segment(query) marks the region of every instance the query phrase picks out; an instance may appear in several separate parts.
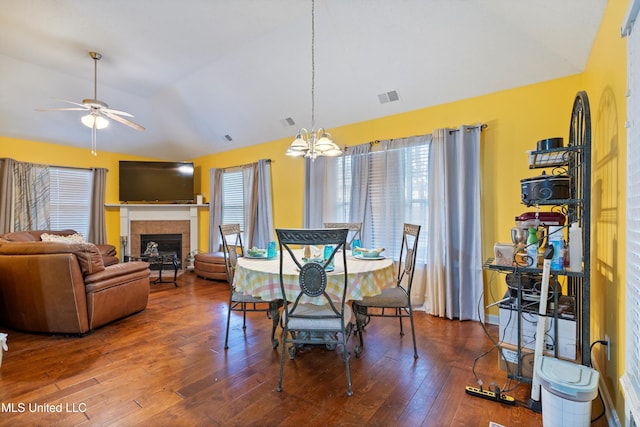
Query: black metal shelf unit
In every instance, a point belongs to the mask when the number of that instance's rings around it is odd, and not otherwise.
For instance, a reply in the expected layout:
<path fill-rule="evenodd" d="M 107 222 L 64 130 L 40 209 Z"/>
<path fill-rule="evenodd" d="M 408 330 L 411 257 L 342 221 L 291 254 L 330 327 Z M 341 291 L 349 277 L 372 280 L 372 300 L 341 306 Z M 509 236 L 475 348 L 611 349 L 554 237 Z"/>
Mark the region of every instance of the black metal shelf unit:
<path fill-rule="evenodd" d="M 572 110 L 568 142 L 565 147 L 542 150 L 529 151 L 529 169 L 550 169 L 553 175 L 567 174 L 570 178 L 570 193 L 568 199 L 536 199 L 527 201 L 526 206 L 552 206 L 566 215 L 567 221 L 565 227 L 576 222 L 580 224 L 582 231 L 583 266 L 581 271 L 559 270 L 552 270 L 551 275 L 558 277 L 566 277 L 567 294 L 575 299 L 577 357 L 582 364 L 589 366 L 591 362 L 590 351 L 590 259 L 591 195 L 591 123 L 589 102 L 586 92 L 581 91 L 576 94 Z M 523 371 L 521 365 L 522 345 L 520 333 L 522 312 L 522 289 L 518 289 L 516 306 L 518 314 L 518 365 L 515 374 L 509 374 L 513 378 L 524 381 L 531 380 L 521 375 Z M 495 265 L 493 258 L 484 263 L 485 269 L 506 273 L 542 273 L 541 269 L 532 267 Z M 553 318 L 558 319 L 557 298 L 552 311 Z M 558 340 L 557 322 L 553 338 Z M 572 242 L 568 240 L 568 245 L 571 246 Z"/>

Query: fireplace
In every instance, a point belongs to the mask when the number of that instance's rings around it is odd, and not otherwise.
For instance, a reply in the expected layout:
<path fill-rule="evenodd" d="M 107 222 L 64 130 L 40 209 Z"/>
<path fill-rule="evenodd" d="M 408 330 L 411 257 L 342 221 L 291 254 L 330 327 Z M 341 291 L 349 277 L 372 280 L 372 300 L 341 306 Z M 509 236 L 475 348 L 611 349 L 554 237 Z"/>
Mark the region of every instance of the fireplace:
<path fill-rule="evenodd" d="M 191 253 L 195 253 L 198 249 L 198 210 L 209 208 L 204 204 L 119 204 L 117 205 L 107 205 L 107 207 L 120 209 L 120 232 L 121 242 L 125 242 L 121 248 L 124 257 L 129 256 L 137 256 L 145 251 L 140 246 L 140 234 L 182 234 L 181 259 L 181 265 L 185 265 L 185 259 Z"/>
<path fill-rule="evenodd" d="M 175 254 L 177 257 L 179 268 L 181 268 L 182 262 L 182 234 L 140 234 L 140 255 L 144 255 L 147 245 L 151 242 L 156 242 L 159 255 L 171 255 Z M 159 266 L 151 264 L 151 267 L 157 269 Z"/>

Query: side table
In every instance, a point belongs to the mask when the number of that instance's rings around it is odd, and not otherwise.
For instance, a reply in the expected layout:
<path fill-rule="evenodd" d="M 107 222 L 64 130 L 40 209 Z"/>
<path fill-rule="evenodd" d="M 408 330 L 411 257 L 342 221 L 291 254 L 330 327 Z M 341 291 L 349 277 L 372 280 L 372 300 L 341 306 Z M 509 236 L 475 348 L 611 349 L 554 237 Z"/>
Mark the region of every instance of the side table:
<path fill-rule="evenodd" d="M 159 273 L 158 278 L 151 280 L 150 284 L 165 283 L 173 283 L 177 288 L 177 276 L 179 265 L 178 259 L 176 253 L 171 253 L 163 254 L 161 253 L 155 256 L 149 256 L 145 255 L 138 257 L 128 256 L 126 261 L 143 261 L 157 267 Z M 163 276 L 162 274 L 165 266 L 172 266 L 174 271 L 173 280 L 163 280 Z"/>

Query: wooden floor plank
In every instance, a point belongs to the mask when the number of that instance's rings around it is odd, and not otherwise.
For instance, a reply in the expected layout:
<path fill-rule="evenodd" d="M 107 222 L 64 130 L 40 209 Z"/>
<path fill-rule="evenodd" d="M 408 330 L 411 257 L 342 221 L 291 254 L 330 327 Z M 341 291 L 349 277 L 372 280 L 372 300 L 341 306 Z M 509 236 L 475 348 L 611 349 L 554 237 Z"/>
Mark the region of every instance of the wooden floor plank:
<path fill-rule="evenodd" d="M 7 332 L 9 349 L 0 368 L 0 426 L 54 425 L 65 426 L 85 425 L 260 426 L 396 426 L 488 426 L 489 420 L 510 426 L 542 426 L 542 416 L 525 407 L 531 389 L 525 383 L 512 391 L 521 406 L 512 407 L 469 396 L 463 391 L 466 385 L 477 385 L 476 375 L 486 384 L 495 383 L 502 388 L 515 386 L 498 367 L 497 352 L 473 361 L 492 347 L 480 323 L 445 320 L 417 312 L 415 318 L 419 358 L 414 361 L 410 325 L 405 323 L 405 336 L 400 335 L 397 320 L 374 318 L 365 331 L 365 350 L 360 358 L 353 354 L 354 336 L 347 343 L 354 396 L 346 396 L 346 378 L 341 346 L 333 352 L 322 347 L 304 349 L 292 360 L 285 354 L 283 392 L 276 392 L 282 348 L 272 349 L 270 339 L 271 321 L 262 313 L 248 313 L 246 330 L 242 328 L 242 315 L 232 314 L 228 350 L 223 350 L 229 289 L 225 283 L 196 278 L 191 272 L 179 276 L 177 289 L 171 284 L 153 285 L 147 310 L 82 336 L 34 334 L 0 328 L 0 332 Z M 63 411 L 29 410 L 29 405 L 63 405 Z M 498 335 L 494 327 L 489 327 L 489 334 Z M 601 419 L 595 426 L 604 426 L 607 422 Z"/>

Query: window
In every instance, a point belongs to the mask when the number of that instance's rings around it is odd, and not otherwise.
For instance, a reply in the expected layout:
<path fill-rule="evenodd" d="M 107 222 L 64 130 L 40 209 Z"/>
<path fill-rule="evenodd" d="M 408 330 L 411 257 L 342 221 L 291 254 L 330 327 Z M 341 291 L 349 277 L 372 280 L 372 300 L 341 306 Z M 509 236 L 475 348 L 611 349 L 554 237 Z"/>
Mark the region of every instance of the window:
<path fill-rule="evenodd" d="M 245 233 L 245 202 L 243 172 L 239 170 L 225 171 L 222 176 L 222 219 L 221 224 L 232 224 L 236 223 L 240 224 L 240 229 Z M 243 241 L 246 241 L 244 234 Z"/>
<path fill-rule="evenodd" d="M 399 256 L 403 223 L 412 223 L 422 225 L 419 259 L 424 261 L 427 236 L 428 200 L 429 143 L 425 138 L 420 144 L 408 144 L 404 147 L 378 150 L 367 154 L 369 165 L 369 174 L 366 181 L 367 201 L 366 210 L 363 220 L 363 245 L 370 247 L 384 247 L 387 255 L 395 258 Z M 326 183 L 324 221 L 341 222 L 358 221 L 350 217 L 349 207 L 351 203 L 352 182 L 359 181 L 351 177 L 351 156 L 344 156 L 335 159 L 335 163 L 328 165 Z"/>
<path fill-rule="evenodd" d="M 627 416 L 627 420 L 640 418 L 640 219 L 640 173 L 633 163 L 640 157 L 640 123 L 638 119 L 640 112 L 640 78 L 638 68 L 640 64 L 640 28 L 634 28 L 634 22 L 640 5 L 639 1 L 631 1 L 623 29 L 628 37 L 627 50 L 627 56 L 628 68 L 627 72 L 629 97 L 627 99 L 627 115 L 629 122 L 627 133 L 627 204 L 626 227 L 627 236 L 626 241 L 627 248 L 626 267 L 626 296 L 625 301 L 626 309 L 625 370 L 620 382 L 624 391 Z"/>
<path fill-rule="evenodd" d="M 89 228 L 91 194 L 93 173 L 89 170 L 65 168 L 49 167 L 50 187 L 50 225 L 53 230 L 74 229 L 87 240 Z"/>

